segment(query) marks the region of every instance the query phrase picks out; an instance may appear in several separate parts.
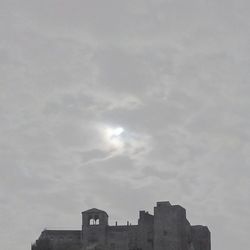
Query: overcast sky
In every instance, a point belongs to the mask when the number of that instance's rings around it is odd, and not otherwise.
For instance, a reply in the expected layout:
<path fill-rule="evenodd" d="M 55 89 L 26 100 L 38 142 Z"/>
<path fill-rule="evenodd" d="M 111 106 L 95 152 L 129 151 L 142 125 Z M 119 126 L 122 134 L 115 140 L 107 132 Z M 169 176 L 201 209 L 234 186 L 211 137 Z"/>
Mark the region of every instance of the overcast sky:
<path fill-rule="evenodd" d="M 179 204 L 186 208 L 189 221 L 193 224 L 207 225 L 212 233 L 212 250 L 243 250 L 250 248 L 249 236 L 250 228 L 250 143 L 250 72 L 250 4 L 248 0 L 49 0 L 0 0 L 0 250 L 27 250 L 44 228 L 81 228 L 80 212 L 93 207 L 105 210 L 110 214 L 110 225 L 116 221 L 120 224 L 130 221 L 136 224 L 139 209 L 152 211 L 156 201 L 168 200 L 173 204 Z"/>

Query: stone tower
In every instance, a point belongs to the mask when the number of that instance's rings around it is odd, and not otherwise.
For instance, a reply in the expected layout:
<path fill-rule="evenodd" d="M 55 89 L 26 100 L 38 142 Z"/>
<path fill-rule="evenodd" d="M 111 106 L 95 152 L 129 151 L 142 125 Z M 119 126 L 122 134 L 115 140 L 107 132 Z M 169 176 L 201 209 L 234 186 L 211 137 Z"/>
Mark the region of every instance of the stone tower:
<path fill-rule="evenodd" d="M 154 209 L 154 250 L 163 250 L 170 249 L 179 250 L 177 249 L 186 250 L 190 250 L 194 247 L 191 246 L 192 242 L 191 237 L 191 227 L 189 223 L 186 218 L 186 212 L 184 208 L 178 205 L 173 206 L 168 202 L 157 202 L 157 206 Z"/>
<path fill-rule="evenodd" d="M 103 249 L 106 244 L 106 229 L 108 225 L 108 214 L 104 211 L 94 208 L 93 208 L 86 211 L 82 212 L 82 242 L 85 249 L 90 249 L 95 248 L 96 250 L 96 246 L 104 246 L 102 247 Z"/>

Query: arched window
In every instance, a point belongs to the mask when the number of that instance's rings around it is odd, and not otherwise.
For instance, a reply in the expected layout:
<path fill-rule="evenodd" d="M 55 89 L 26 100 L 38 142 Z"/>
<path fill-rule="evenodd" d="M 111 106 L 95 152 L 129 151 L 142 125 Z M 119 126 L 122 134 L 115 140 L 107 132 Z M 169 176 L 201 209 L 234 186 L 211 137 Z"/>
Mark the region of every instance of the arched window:
<path fill-rule="evenodd" d="M 100 224 L 99 215 L 95 215 L 94 217 L 95 221 L 95 225 L 99 225 Z"/>
<path fill-rule="evenodd" d="M 94 225 L 95 223 L 95 221 L 92 217 L 89 221 L 89 225 Z"/>
<path fill-rule="evenodd" d="M 99 215 L 90 215 L 88 218 L 88 225 L 100 225 L 100 222 Z"/>

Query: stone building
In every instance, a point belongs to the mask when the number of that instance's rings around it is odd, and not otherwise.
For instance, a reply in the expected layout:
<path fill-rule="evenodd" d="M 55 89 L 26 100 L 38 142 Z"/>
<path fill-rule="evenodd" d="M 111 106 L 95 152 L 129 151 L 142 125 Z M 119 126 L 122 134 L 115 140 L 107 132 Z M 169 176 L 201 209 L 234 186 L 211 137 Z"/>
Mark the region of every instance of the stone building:
<path fill-rule="evenodd" d="M 172 205 L 168 202 L 158 202 L 154 210 L 154 214 L 152 215 L 145 211 L 140 211 L 137 225 L 119 225 L 110 226 L 108 223 L 108 214 L 104 211 L 95 208 L 82 212 L 82 230 L 44 230 L 34 245 L 32 245 L 32 250 L 88 250 L 92 249 L 97 250 L 211 250 L 210 235 L 209 229 L 205 226 L 197 225 L 192 227 L 186 218 L 186 212 L 184 208 L 178 205 Z"/>

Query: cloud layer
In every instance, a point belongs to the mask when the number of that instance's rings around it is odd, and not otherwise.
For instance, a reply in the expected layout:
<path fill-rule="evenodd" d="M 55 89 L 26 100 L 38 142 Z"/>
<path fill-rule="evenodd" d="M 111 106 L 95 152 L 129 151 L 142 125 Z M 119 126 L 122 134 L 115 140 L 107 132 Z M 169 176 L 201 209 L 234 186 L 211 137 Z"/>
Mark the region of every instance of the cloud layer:
<path fill-rule="evenodd" d="M 185 207 L 191 223 L 208 225 L 212 233 L 212 249 L 246 249 L 250 247 L 247 234 L 250 230 L 249 198 L 250 158 L 249 130 L 250 122 L 249 80 L 250 22 L 248 1 L 168 0 L 104 1 L 72 0 L 15 1 L 0 0 L 0 76 L 0 225 L 0 248 L 7 250 L 27 250 L 44 227 L 80 228 L 80 211 L 96 206 L 110 213 L 111 222 L 125 223 L 128 219 L 136 223 L 139 208 L 151 210 L 157 200 L 167 200 Z M 105 136 L 105 128 L 123 127 L 125 131 L 118 139 L 119 143 L 115 144 Z"/>

